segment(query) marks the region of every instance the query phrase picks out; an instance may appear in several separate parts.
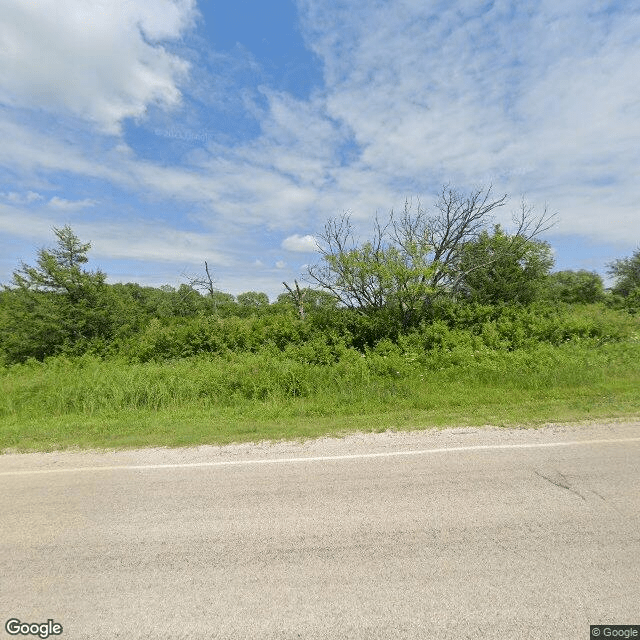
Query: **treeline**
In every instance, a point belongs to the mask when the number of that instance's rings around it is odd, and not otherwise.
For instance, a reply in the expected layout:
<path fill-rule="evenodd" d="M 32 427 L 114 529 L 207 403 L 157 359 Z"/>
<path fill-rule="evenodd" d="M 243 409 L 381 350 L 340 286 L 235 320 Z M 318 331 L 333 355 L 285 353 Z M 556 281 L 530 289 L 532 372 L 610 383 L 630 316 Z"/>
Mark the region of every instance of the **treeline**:
<path fill-rule="evenodd" d="M 222 292 L 204 295 L 190 286 L 150 288 L 134 284 L 105 284 L 103 273 L 80 270 L 77 265 L 51 261 L 43 255 L 30 275 L 46 281 L 49 291 L 35 287 L 32 281 L 0 291 L 0 351 L 6 365 L 60 354 L 113 356 L 118 355 L 134 362 L 186 357 L 203 353 L 222 354 L 235 351 L 257 352 L 271 349 L 289 354 L 293 359 L 323 365 L 337 360 L 347 347 L 363 352 L 393 344 L 424 350 L 454 347 L 516 349 L 542 342 L 557 344 L 576 339 L 620 340 L 630 327 L 615 310 L 619 309 L 630 315 L 637 312 L 638 291 L 605 290 L 599 275 L 584 271 L 565 271 L 547 274 L 538 288 L 536 298 L 527 304 L 508 302 L 491 303 L 442 297 L 433 303 L 412 326 L 406 328 L 390 309 L 366 314 L 339 305 L 331 293 L 305 288 L 283 293 L 271 304 L 265 293 L 247 292 L 236 297 Z M 78 241 L 69 229 L 57 230 L 62 243 Z M 599 302 L 597 311 L 587 308 Z"/>
<path fill-rule="evenodd" d="M 91 244 L 81 242 L 69 226 L 55 230 L 57 247 L 39 250 L 35 266 L 22 263 L 0 293 L 0 362 L 7 365 L 58 355 L 116 357 L 139 362 L 189 357 L 206 353 L 222 355 L 237 352 L 274 352 L 303 363 L 326 364 L 339 361 L 348 349 L 362 352 L 401 349 L 404 353 L 467 348 L 471 352 L 483 349 L 515 350 L 543 343 L 558 345 L 571 340 L 616 341 L 633 334 L 640 303 L 640 250 L 608 265 L 615 285 L 607 291 L 599 274 L 586 271 L 551 272 L 553 261 L 550 247 L 536 237 L 545 226 L 546 217 L 533 219 L 524 207 L 517 228 L 512 233 L 484 224 L 484 217 L 503 200 L 487 200 L 488 191 L 466 197 L 444 190 L 436 216 L 404 211 L 402 217 L 376 224 L 372 240 L 356 243 L 348 217 L 328 222 L 320 249 L 321 262 L 308 271 L 315 288 L 284 285 L 283 293 L 272 303 L 265 293 L 248 291 L 235 297 L 215 290 L 210 279 L 204 290 L 198 290 L 199 279 L 178 287 L 144 287 L 137 284 L 107 284 L 104 272 L 85 269 Z"/>

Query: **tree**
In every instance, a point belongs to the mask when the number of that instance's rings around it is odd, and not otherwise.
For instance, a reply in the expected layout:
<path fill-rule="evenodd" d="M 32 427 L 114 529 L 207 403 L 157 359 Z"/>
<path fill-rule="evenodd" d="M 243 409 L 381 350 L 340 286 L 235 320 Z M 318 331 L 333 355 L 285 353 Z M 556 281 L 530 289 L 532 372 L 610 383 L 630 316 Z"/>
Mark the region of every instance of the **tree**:
<path fill-rule="evenodd" d="M 57 238 L 57 248 L 38 250 L 36 266 L 31 266 L 22 262 L 20 268 L 14 271 L 10 286 L 4 285 L 4 321 L 0 331 L 0 345 L 10 361 L 22 361 L 29 357 L 43 358 L 82 343 L 86 344 L 95 339 L 107 339 L 113 334 L 115 317 L 110 307 L 108 288 L 105 283 L 106 274 L 99 270 L 92 272 L 84 270 L 82 266 L 88 261 L 87 254 L 91 245 L 80 241 L 68 225 L 60 229 L 52 229 Z"/>
<path fill-rule="evenodd" d="M 486 230 L 482 231 L 477 239 L 464 243 L 459 268 L 464 275 L 460 281 L 460 290 L 467 299 L 484 304 L 513 303 L 530 304 L 540 296 L 546 283 L 546 278 L 554 262 L 550 246 L 544 242 L 517 235 L 510 235 L 504 232 L 500 225 L 496 225 L 491 234 Z"/>
<path fill-rule="evenodd" d="M 312 281 L 332 294 L 342 305 L 365 314 L 392 308 L 403 316 L 407 325 L 416 308 L 433 293 L 432 281 L 435 271 L 426 246 L 406 236 L 402 238 L 402 232 L 407 230 L 402 224 L 394 219 L 392 213 L 389 222 L 383 226 L 376 217 L 373 239 L 358 245 L 355 239 L 353 227 L 348 215 L 328 221 L 320 238 L 321 264 L 309 267 L 308 275 Z"/>
<path fill-rule="evenodd" d="M 287 292 L 278 296 L 277 303 L 282 304 L 293 305 L 301 319 L 305 318 L 306 311 L 316 311 L 322 309 L 335 309 L 337 301 L 334 295 L 326 291 L 306 287 L 301 288 L 295 279 L 294 284 L 295 288 L 290 287 L 286 282 L 282 282 Z"/>
<path fill-rule="evenodd" d="M 220 291 L 215 291 L 211 297 L 214 308 L 218 310 L 222 308 L 229 310 L 233 308 L 236 304 L 235 297 L 231 294 Z"/>
<path fill-rule="evenodd" d="M 596 303 L 605 299 L 605 294 L 603 281 L 600 275 L 595 272 L 590 272 L 586 270 L 565 270 L 552 273 L 548 276 L 547 287 L 548 294 L 551 299 L 573 304 L 575 303 L 582 304 Z"/>
<path fill-rule="evenodd" d="M 269 299 L 267 294 L 260 292 L 250 291 L 239 294 L 236 299 L 238 304 L 242 307 L 256 309 L 263 308 L 269 305 Z"/>
<path fill-rule="evenodd" d="M 43 248 L 38 251 L 37 265 L 33 267 L 22 262 L 20 268 L 13 272 L 12 285 L 21 290 L 50 292 L 66 295 L 69 299 L 76 301 L 86 293 L 88 288 L 103 285 L 106 277 L 100 270 L 92 273 L 82 270 L 80 265 L 85 264 L 88 260 L 86 255 L 91 247 L 91 243 L 82 243 L 69 226 L 65 225 L 62 229 L 54 228 L 53 230 L 58 240 L 56 249 L 48 250 Z"/>
<path fill-rule="evenodd" d="M 473 262 L 464 250 L 467 244 L 478 239 L 491 223 L 491 214 L 507 203 L 507 195 L 493 199 L 491 187 L 478 189 L 465 195 L 449 187 L 443 187 L 432 213 L 428 214 L 419 205 L 415 214 L 408 202 L 399 218 L 391 212 L 388 221 L 381 223 L 376 217 L 372 239 L 363 243 L 357 243 L 350 216 L 346 214 L 339 218 L 329 220 L 319 238 L 320 263 L 309 267 L 307 274 L 311 282 L 330 292 L 343 305 L 364 314 L 375 313 L 383 309 L 393 311 L 405 328 L 419 319 L 439 295 L 457 296 L 465 290 L 465 280 L 470 273 L 500 259 L 499 254 L 476 256 L 480 263 Z M 550 227 L 554 218 L 545 211 L 541 216 L 534 216 L 532 208 L 523 203 L 521 209 L 514 217 L 516 229 L 509 237 L 529 241 Z M 512 249 L 511 242 L 503 250 Z"/>
<path fill-rule="evenodd" d="M 614 285 L 611 290 L 615 294 L 625 298 L 637 292 L 640 288 L 640 247 L 629 257 L 615 260 L 607 265 L 609 274 L 614 278 Z"/>
<path fill-rule="evenodd" d="M 336 308 L 337 301 L 334 295 L 329 292 L 319 289 L 304 287 L 301 290 L 304 295 L 304 299 L 305 309 L 309 312 L 321 310 L 331 310 Z"/>
<path fill-rule="evenodd" d="M 169 285 L 161 285 L 160 290 L 165 294 L 161 297 L 162 302 L 158 309 L 160 315 L 179 317 L 188 317 L 196 315 L 199 311 L 204 310 L 208 306 L 203 296 L 191 285 L 182 283 L 177 289 Z"/>
<path fill-rule="evenodd" d="M 301 319 L 304 320 L 305 314 L 304 303 L 305 295 L 305 291 L 299 287 L 297 280 L 294 280 L 295 289 L 292 289 L 285 281 L 283 284 L 287 292 L 286 298 L 294 304 Z"/>
<path fill-rule="evenodd" d="M 199 291 L 203 293 L 213 311 L 218 311 L 219 307 L 228 308 L 234 301 L 233 297 L 228 294 L 224 294 L 214 286 L 215 280 L 211 273 L 210 269 L 206 260 L 204 262 L 205 271 L 204 274 L 191 276 L 183 274 L 188 280 L 190 288 Z"/>

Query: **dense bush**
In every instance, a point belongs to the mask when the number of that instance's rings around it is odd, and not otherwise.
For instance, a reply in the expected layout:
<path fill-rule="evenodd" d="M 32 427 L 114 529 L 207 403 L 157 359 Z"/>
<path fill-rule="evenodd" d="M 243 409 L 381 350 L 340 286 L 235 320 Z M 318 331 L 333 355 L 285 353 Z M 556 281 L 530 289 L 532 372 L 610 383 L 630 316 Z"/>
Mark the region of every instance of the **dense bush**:
<path fill-rule="evenodd" d="M 576 271 L 568 270 L 551 273 L 547 280 L 547 297 L 551 300 L 558 300 L 567 303 L 588 304 L 605 301 L 605 291 L 603 282 L 601 277 L 596 273 L 583 270 Z"/>
<path fill-rule="evenodd" d="M 589 340 L 596 344 L 623 340 L 637 330 L 638 320 L 628 313 L 601 305 L 570 305 L 557 303 L 553 306 L 537 303 L 529 306 L 440 303 L 419 326 L 403 331 L 393 317 L 382 312 L 365 316 L 348 309 L 322 309 L 302 320 L 294 310 L 283 306 L 277 313 L 222 316 L 202 313 L 187 317 L 123 317 L 120 327 L 83 341 L 55 343 L 57 333 L 44 330 L 33 334 L 32 349 L 17 349 L 18 344 L 30 344 L 27 337 L 17 332 L 11 337 L 5 336 L 2 344 L 5 363 L 21 362 L 31 357 L 41 360 L 52 355 L 76 356 L 88 353 L 106 357 L 121 357 L 130 362 L 164 361 L 206 354 L 218 355 L 246 353 L 285 353 L 292 361 L 311 364 L 327 364 L 337 362 L 344 356 L 345 350 L 352 348 L 362 354 L 378 353 L 392 346 L 400 352 L 420 354 L 433 351 L 452 351 L 457 349 L 509 351 L 532 348 L 540 342 L 557 346 L 569 341 Z"/>
<path fill-rule="evenodd" d="M 59 355 L 117 357 L 132 362 L 166 361 L 208 354 L 218 356 L 243 353 L 285 355 L 287 360 L 303 365 L 325 365 L 339 363 L 357 352 L 368 357 L 392 359 L 412 354 L 421 359 L 427 353 L 454 353 L 530 349 L 541 343 L 557 346 L 570 341 L 587 340 L 597 344 L 625 339 L 638 329 L 633 316 L 639 305 L 640 291 L 635 285 L 637 256 L 613 264 L 617 279 L 616 294 L 602 302 L 585 304 L 603 298 L 602 283 L 597 275 L 584 272 L 561 272 L 548 276 L 550 254 L 546 244 L 507 236 L 499 228 L 467 244 L 467 257 L 474 265 L 485 254 L 497 253 L 501 259 L 487 262 L 492 268 L 475 270 L 467 285 L 467 296 L 438 295 L 418 311 L 414 310 L 410 324 L 394 305 L 368 309 L 336 307 L 336 298 L 329 293 L 297 288 L 271 305 L 265 293 L 249 291 L 236 297 L 214 291 L 203 296 L 191 286 L 151 288 L 132 284 L 106 285 L 103 272 L 83 270 L 89 244 L 82 244 L 68 227 L 57 231 L 58 249 L 39 251 L 36 266 L 23 265 L 14 272 L 13 284 L 0 291 L 0 364 L 12 364 Z M 548 288 L 542 296 L 543 281 Z"/>
<path fill-rule="evenodd" d="M 615 283 L 612 289 L 613 293 L 622 297 L 627 298 L 635 294 L 637 296 L 640 291 L 640 248 L 638 248 L 631 257 L 622 258 L 614 261 L 608 265 L 608 272 L 614 279 Z"/>

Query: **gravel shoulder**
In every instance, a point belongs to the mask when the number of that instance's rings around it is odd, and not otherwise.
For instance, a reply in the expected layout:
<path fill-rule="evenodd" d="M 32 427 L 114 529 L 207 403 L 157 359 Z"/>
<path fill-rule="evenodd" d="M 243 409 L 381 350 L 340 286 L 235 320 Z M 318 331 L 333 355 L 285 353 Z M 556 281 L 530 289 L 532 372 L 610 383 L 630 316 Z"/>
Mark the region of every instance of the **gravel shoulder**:
<path fill-rule="evenodd" d="M 88 467 L 105 467 L 139 465 L 176 465 L 247 460 L 356 455 L 458 447 L 540 443 L 550 441 L 575 441 L 608 438 L 630 438 L 640 436 L 640 419 L 591 422 L 513 427 L 482 426 L 408 431 L 389 430 L 381 433 L 355 433 L 339 437 L 328 437 L 306 440 L 250 443 L 178 448 L 156 448 L 117 450 L 70 450 L 41 453 L 6 453 L 0 456 L 0 473 Z"/>

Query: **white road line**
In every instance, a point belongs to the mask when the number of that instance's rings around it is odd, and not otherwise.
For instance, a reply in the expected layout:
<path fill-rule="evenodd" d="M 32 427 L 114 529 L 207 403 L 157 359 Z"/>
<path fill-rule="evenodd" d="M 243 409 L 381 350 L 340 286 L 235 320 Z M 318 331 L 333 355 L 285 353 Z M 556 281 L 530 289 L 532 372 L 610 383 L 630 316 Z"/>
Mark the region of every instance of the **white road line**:
<path fill-rule="evenodd" d="M 294 463 L 349 460 L 424 455 L 431 454 L 478 451 L 529 449 L 592 445 L 601 444 L 614 444 L 640 442 L 640 437 L 617 439 L 600 439 L 543 443 L 483 445 L 437 448 L 431 449 L 385 452 L 327 456 L 237 460 L 188 463 L 133 465 L 124 465 L 21 470 L 0 472 L 0 476 L 11 476 L 60 473 L 129 470 L 142 470 L 196 468 L 273 464 L 282 463 Z"/>

